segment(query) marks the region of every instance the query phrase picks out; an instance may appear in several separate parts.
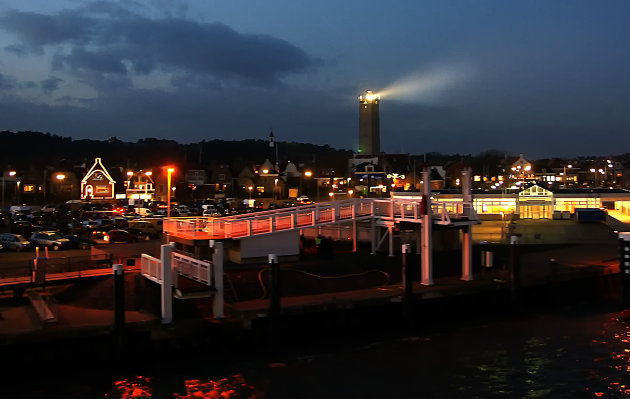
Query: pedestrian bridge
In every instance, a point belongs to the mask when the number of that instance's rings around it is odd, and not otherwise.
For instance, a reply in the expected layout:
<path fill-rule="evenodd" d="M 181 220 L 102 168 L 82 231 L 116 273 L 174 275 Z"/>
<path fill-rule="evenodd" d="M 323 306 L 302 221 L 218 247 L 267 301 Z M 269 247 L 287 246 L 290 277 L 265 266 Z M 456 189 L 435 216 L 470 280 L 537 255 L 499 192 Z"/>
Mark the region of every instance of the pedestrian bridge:
<path fill-rule="evenodd" d="M 220 218 L 206 217 L 182 217 L 165 219 L 163 226 L 164 232 L 173 236 L 193 240 L 216 239 L 238 239 L 292 230 L 316 227 L 334 223 L 373 219 L 377 222 L 397 223 L 401 222 L 422 223 L 423 215 L 429 213 L 434 224 L 452 226 L 468 225 L 480 222 L 471 202 L 456 201 L 446 202 L 430 202 L 430 206 L 425 207 L 422 200 L 393 198 L 387 199 L 354 199 L 312 204 L 294 207 L 263 211 Z"/>

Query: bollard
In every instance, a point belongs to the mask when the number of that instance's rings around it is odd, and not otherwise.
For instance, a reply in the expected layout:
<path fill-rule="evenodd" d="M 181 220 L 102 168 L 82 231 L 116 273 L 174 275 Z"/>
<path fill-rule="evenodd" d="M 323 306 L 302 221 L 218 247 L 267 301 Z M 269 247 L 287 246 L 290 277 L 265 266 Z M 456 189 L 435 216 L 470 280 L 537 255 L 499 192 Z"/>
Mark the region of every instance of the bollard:
<path fill-rule="evenodd" d="M 280 290 L 279 273 L 280 270 L 279 267 L 278 259 L 276 254 L 269 254 L 268 258 L 270 270 L 269 293 L 269 297 L 270 301 L 269 306 L 269 317 L 273 319 L 279 315 L 280 311 L 280 300 L 281 294 Z"/>
<path fill-rule="evenodd" d="M 410 317 L 412 312 L 413 284 L 411 275 L 410 268 L 407 263 L 407 256 L 410 252 L 411 248 L 410 244 L 402 244 L 402 275 L 404 292 L 403 297 L 403 307 L 404 313 L 406 317 Z"/>
<path fill-rule="evenodd" d="M 124 281 L 124 272 L 122 264 L 114 264 L 113 267 L 114 289 L 114 330 L 118 338 L 119 344 L 122 344 L 125 324 L 125 304 Z"/>
<path fill-rule="evenodd" d="M 519 244 L 519 236 L 510 236 L 510 270 L 511 274 L 510 278 L 511 284 L 511 288 L 512 300 L 517 303 L 519 299 L 520 281 L 520 267 Z"/>
<path fill-rule="evenodd" d="M 620 292 L 621 304 L 625 309 L 630 303 L 630 232 L 618 232 L 619 240 L 619 260 L 620 282 Z"/>

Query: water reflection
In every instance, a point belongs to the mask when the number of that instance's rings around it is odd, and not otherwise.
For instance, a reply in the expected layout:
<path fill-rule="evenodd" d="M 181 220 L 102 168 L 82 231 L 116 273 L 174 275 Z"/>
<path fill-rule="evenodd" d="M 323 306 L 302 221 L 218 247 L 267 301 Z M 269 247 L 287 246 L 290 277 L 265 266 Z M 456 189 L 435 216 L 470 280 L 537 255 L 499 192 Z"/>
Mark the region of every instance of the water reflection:
<path fill-rule="evenodd" d="M 152 387 L 152 378 L 138 376 L 131 379 L 125 379 L 113 382 L 113 392 L 106 394 L 105 397 L 118 399 L 143 398 L 162 397 L 169 397 L 183 399 L 235 399 L 254 398 L 258 397 L 254 391 L 254 387 L 247 383 L 242 375 L 236 375 L 229 377 L 216 380 L 193 379 L 184 381 L 185 393 L 166 393 L 156 392 Z"/>

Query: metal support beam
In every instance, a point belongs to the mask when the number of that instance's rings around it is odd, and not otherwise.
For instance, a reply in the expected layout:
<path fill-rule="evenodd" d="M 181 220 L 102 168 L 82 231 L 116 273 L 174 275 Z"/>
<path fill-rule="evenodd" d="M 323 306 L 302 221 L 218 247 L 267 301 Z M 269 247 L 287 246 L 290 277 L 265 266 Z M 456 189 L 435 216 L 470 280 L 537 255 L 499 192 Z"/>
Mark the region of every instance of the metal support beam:
<path fill-rule="evenodd" d="M 394 242 L 393 227 L 391 224 L 389 227 L 388 225 L 389 243 L 389 256 L 392 257 L 394 256 Z"/>

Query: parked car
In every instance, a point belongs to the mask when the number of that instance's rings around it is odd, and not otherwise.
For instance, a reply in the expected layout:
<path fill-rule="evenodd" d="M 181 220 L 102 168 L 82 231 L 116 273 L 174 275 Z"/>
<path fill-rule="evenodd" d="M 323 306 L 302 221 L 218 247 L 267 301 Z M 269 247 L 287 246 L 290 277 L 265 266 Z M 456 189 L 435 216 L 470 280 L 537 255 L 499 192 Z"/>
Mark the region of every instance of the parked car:
<path fill-rule="evenodd" d="M 69 240 L 69 248 L 84 249 L 90 249 L 92 246 L 97 244 L 95 241 L 83 235 L 71 234 L 63 236 L 63 237 Z"/>
<path fill-rule="evenodd" d="M 137 236 L 138 240 L 147 240 L 151 239 L 152 235 L 147 232 L 137 228 L 127 228 L 129 229 L 124 229 L 133 235 Z"/>
<path fill-rule="evenodd" d="M 138 220 L 129 221 L 128 226 L 130 227 L 126 230 L 130 231 L 134 230 L 139 231 L 151 237 L 159 237 L 162 233 L 162 226 L 160 223 L 159 227 L 155 222 L 140 219 L 136 219 Z"/>
<path fill-rule="evenodd" d="M 11 222 L 10 227 L 10 232 L 15 234 L 19 234 L 29 236 L 35 231 L 40 229 L 29 221 L 22 220 L 20 221 L 15 221 Z"/>
<path fill-rule="evenodd" d="M 109 231 L 103 237 L 104 240 L 110 243 L 122 242 L 126 243 L 137 242 L 140 238 L 136 235 L 126 230 L 118 229 L 113 229 Z"/>
<path fill-rule="evenodd" d="M 17 234 L 7 233 L 3 233 L 5 234 L 0 234 L 0 243 L 4 248 L 6 250 L 10 250 L 19 251 L 26 250 L 31 248 L 31 243 L 24 236 Z"/>
<path fill-rule="evenodd" d="M 47 247 L 55 251 L 62 249 L 68 248 L 70 244 L 70 241 L 62 236 L 60 233 L 53 231 L 46 231 L 42 232 L 38 232 L 34 233 L 30 238 L 32 245 L 36 247 L 41 246 Z"/>

